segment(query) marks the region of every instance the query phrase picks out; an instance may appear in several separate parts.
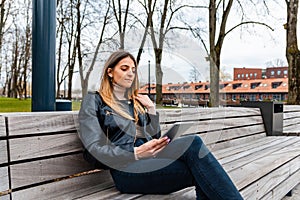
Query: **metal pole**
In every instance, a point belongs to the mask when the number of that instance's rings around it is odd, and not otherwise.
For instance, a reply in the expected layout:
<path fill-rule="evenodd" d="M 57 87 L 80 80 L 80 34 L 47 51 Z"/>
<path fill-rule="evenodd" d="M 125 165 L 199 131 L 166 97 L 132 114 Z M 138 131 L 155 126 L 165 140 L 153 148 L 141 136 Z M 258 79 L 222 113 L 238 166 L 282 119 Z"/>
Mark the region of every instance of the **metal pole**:
<path fill-rule="evenodd" d="M 56 107 L 55 106 L 55 56 L 56 24 L 56 1 L 50 0 L 33 0 L 32 29 L 32 111 L 54 111 Z"/>
<path fill-rule="evenodd" d="M 151 90 L 150 83 L 150 60 L 148 60 L 148 95 L 150 98 L 150 91 Z"/>

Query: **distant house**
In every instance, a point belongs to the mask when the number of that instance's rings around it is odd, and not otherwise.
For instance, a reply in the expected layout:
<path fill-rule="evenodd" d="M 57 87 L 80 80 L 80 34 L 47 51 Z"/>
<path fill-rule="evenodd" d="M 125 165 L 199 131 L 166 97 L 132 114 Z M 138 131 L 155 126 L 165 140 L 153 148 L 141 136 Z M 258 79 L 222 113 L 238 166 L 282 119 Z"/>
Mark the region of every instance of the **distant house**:
<path fill-rule="evenodd" d="M 267 100 L 276 101 L 287 101 L 288 89 L 287 67 L 275 68 L 268 68 L 264 71 L 259 69 L 250 69 L 248 72 L 245 67 L 234 71 L 234 80 L 232 81 L 220 82 L 220 98 L 221 104 L 237 104 L 241 101 L 263 101 Z M 210 82 L 204 82 L 190 83 L 184 82 L 186 83 L 172 83 L 164 84 L 162 89 L 163 103 L 173 104 L 173 102 L 191 105 L 205 106 L 209 100 L 210 90 Z M 150 97 L 155 100 L 156 88 L 155 84 L 150 84 Z M 139 92 L 143 94 L 149 94 L 148 85 L 145 85 L 140 88 Z M 248 80 L 244 78 L 248 76 Z"/>

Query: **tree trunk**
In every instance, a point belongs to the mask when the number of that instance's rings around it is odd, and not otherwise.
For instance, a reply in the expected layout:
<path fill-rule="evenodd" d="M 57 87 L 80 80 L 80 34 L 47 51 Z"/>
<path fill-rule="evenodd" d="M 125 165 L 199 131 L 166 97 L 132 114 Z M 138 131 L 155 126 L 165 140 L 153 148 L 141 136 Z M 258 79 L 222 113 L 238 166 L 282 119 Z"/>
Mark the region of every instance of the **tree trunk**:
<path fill-rule="evenodd" d="M 156 104 L 159 105 L 161 104 L 162 100 L 162 86 L 163 72 L 161 67 L 162 55 L 162 49 L 154 49 L 155 53 L 156 65 Z"/>
<path fill-rule="evenodd" d="M 297 39 L 297 24 L 298 4 L 298 0 L 289 0 L 291 1 L 286 1 L 287 5 L 287 23 L 285 26 L 287 34 L 286 35 L 287 44 L 286 47 L 286 56 L 289 68 L 288 71 L 288 75 L 289 79 L 288 80 L 289 84 L 288 95 L 288 99 L 287 103 L 290 104 L 300 104 L 300 53 L 298 48 Z"/>
<path fill-rule="evenodd" d="M 210 60 L 210 93 L 209 106 L 214 107 L 220 106 L 219 105 L 219 66 L 217 66 L 217 63 L 215 63 L 217 56 L 215 49 L 216 26 L 216 13 L 217 11 L 216 4 L 215 0 L 210 0 L 209 9 L 209 35 L 210 53 L 210 57 L 209 62 Z"/>

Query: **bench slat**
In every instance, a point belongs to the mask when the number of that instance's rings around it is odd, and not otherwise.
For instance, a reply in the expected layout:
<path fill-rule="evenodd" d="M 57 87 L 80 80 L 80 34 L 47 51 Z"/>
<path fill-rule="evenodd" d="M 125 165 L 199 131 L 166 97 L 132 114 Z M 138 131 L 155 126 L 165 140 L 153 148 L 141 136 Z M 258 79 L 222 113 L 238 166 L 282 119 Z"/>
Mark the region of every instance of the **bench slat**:
<path fill-rule="evenodd" d="M 242 167 L 257 160 L 262 159 L 266 157 L 274 152 L 278 152 L 283 149 L 288 147 L 296 142 L 293 138 L 287 138 L 286 140 L 280 139 L 271 143 L 264 144 L 259 147 L 247 150 L 231 156 L 221 160 L 222 165 L 224 162 L 224 167 L 227 171 L 231 171 Z"/>
<path fill-rule="evenodd" d="M 300 106 L 298 105 L 284 105 L 283 108 L 283 112 L 291 112 L 300 111 Z"/>
<path fill-rule="evenodd" d="M 70 117 L 70 114 L 66 114 L 58 112 L 52 112 L 50 113 L 46 113 L 42 115 L 37 113 L 37 114 L 30 115 L 25 113 L 24 114 L 14 115 L 13 114 L 9 115 L 8 119 L 8 123 L 9 135 L 12 136 L 17 135 L 36 134 L 66 131 L 75 130 L 74 121 L 72 117 Z"/>
<path fill-rule="evenodd" d="M 68 133 L 66 134 L 60 134 L 54 135 L 25 137 L 25 138 L 10 139 L 10 147 L 11 161 L 15 161 L 20 160 L 33 158 L 60 154 L 74 152 L 78 151 L 82 149 L 82 145 L 76 133 Z"/>
<path fill-rule="evenodd" d="M 176 200 L 183 200 L 181 199 L 188 200 L 194 200 L 196 198 L 195 187 L 188 187 L 188 188 L 172 193 L 168 195 L 146 195 L 142 196 L 137 200 L 151 200 L 149 199 L 155 200 L 159 199 L 160 200 L 171 200 L 169 199 Z"/>
<path fill-rule="evenodd" d="M 245 144 L 242 144 L 238 146 L 234 146 L 227 148 L 218 150 L 213 152 L 215 156 L 219 159 L 223 159 L 239 153 L 242 152 L 250 150 L 256 148 L 260 148 L 262 145 L 271 143 L 278 140 L 276 137 L 264 137 L 253 141 L 251 141 Z"/>
<path fill-rule="evenodd" d="M 7 191 L 9 188 L 9 184 L 8 171 L 8 167 L 0 167 L 0 195 L 3 192 Z M 2 200 L 2 197 L 1 198 Z"/>
<path fill-rule="evenodd" d="M 113 183 L 110 175 L 107 170 L 102 172 L 73 178 L 72 178 L 61 181 L 54 182 L 47 184 L 18 191 L 12 193 L 12 200 L 26 199 L 27 200 L 33 200 L 40 199 L 38 200 L 61 199 L 73 199 L 82 197 L 100 191 L 104 190 L 113 186 Z"/>
<path fill-rule="evenodd" d="M 122 194 L 114 187 L 113 187 L 106 190 L 89 195 L 88 195 L 84 197 L 80 198 L 80 200 L 93 200 L 106 199 L 123 200 L 137 199 L 139 197 L 143 195 L 139 194 Z"/>
<path fill-rule="evenodd" d="M 61 178 L 75 174 L 87 171 L 91 169 L 91 166 L 87 162 L 83 160 L 82 154 L 78 154 L 76 155 L 71 155 L 62 157 L 54 158 L 43 160 L 29 162 L 20 164 L 12 165 L 10 166 L 11 174 L 11 178 L 12 188 L 17 188 L 19 187 L 42 182 Z"/>
<path fill-rule="evenodd" d="M 6 136 L 6 130 L 5 121 L 5 117 L 0 115 L 0 137 Z"/>
<path fill-rule="evenodd" d="M 243 127 L 230 129 L 217 131 L 213 131 L 206 133 L 204 133 L 200 134 L 200 135 L 203 140 L 205 144 L 210 145 L 208 144 L 213 144 L 222 141 L 227 141 L 241 138 L 246 136 L 264 133 L 264 126 L 262 125 L 254 125 L 250 127 Z"/>
<path fill-rule="evenodd" d="M 5 140 L 0 140 L 0 150 L 1 148 L 0 153 L 0 164 L 7 163 L 8 163 L 7 152 L 7 141 Z"/>
<path fill-rule="evenodd" d="M 230 172 L 230 175 L 236 184 L 239 189 L 241 189 L 245 187 L 249 184 L 271 172 L 275 169 L 295 158 L 299 156 L 300 148 L 300 138 L 294 138 L 299 140 L 295 143 L 276 152 L 274 152 L 262 158 L 260 158 L 252 162 L 245 165 L 241 168 L 236 169 Z M 251 173 L 251 176 L 245 176 L 245 172 L 250 175 Z"/>
<path fill-rule="evenodd" d="M 264 131 L 263 133 L 252 135 L 245 137 L 238 138 L 233 140 L 229 140 L 218 143 L 212 144 L 208 144 L 208 147 L 212 150 L 210 151 L 214 151 L 222 149 L 231 147 L 240 145 L 241 144 L 246 144 L 253 141 L 266 137 L 266 133 Z M 201 134 L 200 135 L 201 137 Z"/>
<path fill-rule="evenodd" d="M 279 185 L 286 179 L 293 174 L 296 173 L 300 166 L 300 157 L 297 157 L 297 158 L 286 164 L 269 174 L 263 177 L 254 183 L 250 186 L 241 191 L 241 193 L 245 199 L 260 199 L 265 195 L 271 191 Z M 277 199 L 282 199 L 280 198 L 274 198 Z M 298 179 L 300 178 L 299 176 Z"/>
<path fill-rule="evenodd" d="M 244 116 L 250 116 L 254 115 L 259 116 L 261 115 L 260 110 L 259 108 L 229 107 L 225 107 L 221 108 L 193 108 L 175 109 L 171 109 L 157 110 L 160 114 L 160 119 L 161 123 L 174 122 L 178 121 L 193 120 L 197 120 L 201 119 L 202 120 L 216 118 L 221 118 L 236 117 L 236 118 Z"/>
<path fill-rule="evenodd" d="M 300 176 L 300 170 L 298 170 L 298 171 L 286 179 L 279 185 L 263 197 L 262 200 L 277 199 L 281 199 L 287 194 L 286 192 L 291 190 L 292 189 L 296 187 L 299 182 Z"/>

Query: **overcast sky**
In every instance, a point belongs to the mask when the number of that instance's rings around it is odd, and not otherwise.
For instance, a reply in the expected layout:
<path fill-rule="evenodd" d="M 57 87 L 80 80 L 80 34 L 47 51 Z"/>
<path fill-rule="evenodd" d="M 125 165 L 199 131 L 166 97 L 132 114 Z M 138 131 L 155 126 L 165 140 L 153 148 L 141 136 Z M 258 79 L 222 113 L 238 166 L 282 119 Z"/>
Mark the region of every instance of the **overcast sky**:
<path fill-rule="evenodd" d="M 283 61 L 285 66 L 287 66 L 285 55 L 286 32 L 282 25 L 286 22 L 285 15 L 285 7 L 284 3 L 281 9 L 282 10 L 274 9 L 279 16 L 267 21 L 269 25 L 271 25 L 274 31 L 272 31 L 262 26 L 250 26 L 244 30 L 237 29 L 226 36 L 222 49 L 221 58 L 221 71 L 233 75 L 233 68 L 243 67 L 254 68 L 265 68 L 269 66 L 265 63 L 279 59 Z M 176 45 L 182 47 L 169 49 L 164 47 L 162 66 L 164 74 L 163 79 L 163 83 L 190 82 L 190 72 L 192 67 L 196 67 L 200 74 L 201 81 L 209 80 L 209 63 L 205 61 L 206 54 L 202 46 L 195 40 L 184 35 L 176 35 L 172 41 Z M 155 67 L 154 58 L 151 41 L 148 48 L 146 43 L 146 45 L 139 68 L 140 79 L 142 83 L 148 83 L 148 62 L 150 59 L 151 70 L 150 71 L 151 77 L 150 79 L 153 83 L 155 79 Z M 129 51 L 136 55 L 138 47 L 135 39 L 137 32 L 132 37 L 132 39 L 128 39 L 130 34 L 126 34 L 128 44 L 126 46 L 130 46 Z M 92 82 L 95 83 L 95 79 L 99 79 L 100 70 L 95 70 L 95 75 Z M 231 26 L 228 23 L 228 28 Z"/>

